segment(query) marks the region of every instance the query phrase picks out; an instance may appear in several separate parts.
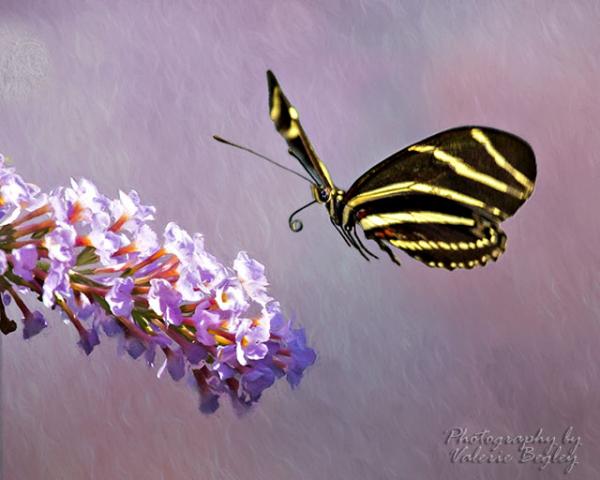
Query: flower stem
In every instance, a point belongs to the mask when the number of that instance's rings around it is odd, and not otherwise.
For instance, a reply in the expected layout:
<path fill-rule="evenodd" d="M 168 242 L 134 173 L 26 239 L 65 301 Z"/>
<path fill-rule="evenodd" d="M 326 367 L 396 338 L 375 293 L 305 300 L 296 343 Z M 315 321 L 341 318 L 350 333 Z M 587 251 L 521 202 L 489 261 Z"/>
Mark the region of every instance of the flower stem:
<path fill-rule="evenodd" d="M 19 218 L 12 222 L 12 227 L 16 227 L 32 219 L 50 212 L 50 205 L 46 204 L 34 210 Z"/>
<path fill-rule="evenodd" d="M 13 238 L 19 238 L 42 230 L 54 228 L 56 225 L 55 221 L 51 219 L 48 219 L 41 222 L 34 224 L 26 226 L 20 229 L 16 229 Z"/>

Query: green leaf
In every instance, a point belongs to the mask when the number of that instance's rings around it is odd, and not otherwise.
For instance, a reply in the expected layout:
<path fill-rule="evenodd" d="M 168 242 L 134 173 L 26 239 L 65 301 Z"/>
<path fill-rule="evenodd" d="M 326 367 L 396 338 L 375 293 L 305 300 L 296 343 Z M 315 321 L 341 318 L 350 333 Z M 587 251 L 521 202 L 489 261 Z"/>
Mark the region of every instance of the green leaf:
<path fill-rule="evenodd" d="M 44 261 L 38 261 L 36 265 L 36 267 L 43 271 L 47 273 L 49 270 L 50 265 L 48 262 Z"/>
<path fill-rule="evenodd" d="M 33 239 L 40 239 L 44 237 L 45 235 L 51 231 L 51 228 L 45 228 L 47 229 L 40 230 L 32 234 L 31 237 Z"/>
<path fill-rule="evenodd" d="M 134 310 L 132 312 L 132 319 L 133 317 L 135 323 L 147 333 L 151 334 L 155 334 L 148 319 L 142 314 L 138 311 Z"/>
<path fill-rule="evenodd" d="M 112 312 L 109 305 L 106 300 L 102 297 L 96 294 L 92 294 L 92 297 L 94 301 L 95 302 L 103 308 L 108 314 L 112 315 Z"/>
<path fill-rule="evenodd" d="M 95 252 L 95 248 L 88 246 L 81 251 L 77 257 L 76 264 L 78 266 L 87 265 L 92 264 L 98 262 L 99 258 Z"/>

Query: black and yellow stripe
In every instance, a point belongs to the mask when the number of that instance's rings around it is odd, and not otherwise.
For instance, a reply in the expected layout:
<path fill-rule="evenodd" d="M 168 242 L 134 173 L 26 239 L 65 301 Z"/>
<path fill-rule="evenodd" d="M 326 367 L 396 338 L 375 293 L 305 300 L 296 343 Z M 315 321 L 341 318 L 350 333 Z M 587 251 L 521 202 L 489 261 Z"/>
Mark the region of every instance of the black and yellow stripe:
<path fill-rule="evenodd" d="M 360 224 L 367 238 L 388 243 L 431 267 L 451 269 L 460 268 L 471 268 L 497 259 L 505 249 L 506 237 L 499 227 L 499 223 L 512 215 L 532 193 L 536 174 L 534 154 L 528 144 L 514 135 L 494 129 L 481 127 L 464 127 L 443 132 L 392 155 L 358 179 L 345 195 L 338 211 L 340 223 L 347 225 Z"/>
<path fill-rule="evenodd" d="M 305 132 L 300 123 L 298 112 L 291 104 L 282 91 L 280 86 L 272 72 L 268 71 L 267 76 L 269 91 L 269 114 L 277 130 L 287 142 L 290 153 L 298 160 L 309 174 L 318 188 L 333 188 L 333 183 L 326 167 L 316 153 Z"/>

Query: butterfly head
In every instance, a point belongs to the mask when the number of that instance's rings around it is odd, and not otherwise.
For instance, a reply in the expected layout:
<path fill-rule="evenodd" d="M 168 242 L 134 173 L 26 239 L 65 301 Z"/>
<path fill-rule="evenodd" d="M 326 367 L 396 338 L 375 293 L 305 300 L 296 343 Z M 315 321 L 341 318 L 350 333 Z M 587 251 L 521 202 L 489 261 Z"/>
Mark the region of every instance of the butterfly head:
<path fill-rule="evenodd" d="M 319 187 L 314 184 L 311 187 L 314 200 L 318 203 L 326 205 L 326 206 L 331 217 L 339 224 L 337 220 L 339 216 L 340 208 L 344 195 L 344 191 L 334 186 L 333 188 L 326 186 Z"/>
<path fill-rule="evenodd" d="M 332 196 L 332 190 L 328 187 L 324 186 L 320 187 L 315 184 L 314 183 L 311 187 L 312 194 L 315 201 L 321 204 L 325 204 L 329 202 Z"/>

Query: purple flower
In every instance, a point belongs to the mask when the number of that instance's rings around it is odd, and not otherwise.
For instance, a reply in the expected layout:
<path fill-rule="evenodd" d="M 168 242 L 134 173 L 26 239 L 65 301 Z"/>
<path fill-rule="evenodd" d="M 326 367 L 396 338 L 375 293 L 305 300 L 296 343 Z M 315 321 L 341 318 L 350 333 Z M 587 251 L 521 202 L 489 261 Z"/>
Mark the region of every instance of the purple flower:
<path fill-rule="evenodd" d="M 112 316 L 108 315 L 102 311 L 102 313 L 98 313 L 97 317 L 98 323 L 102 328 L 105 334 L 109 337 L 111 337 L 123 334 L 123 328 L 119 322 Z"/>
<path fill-rule="evenodd" d="M 219 406 L 219 394 L 212 393 L 209 389 L 206 393 L 200 389 L 200 402 L 199 409 L 202 413 L 207 414 L 211 414 L 218 410 Z"/>
<path fill-rule="evenodd" d="M 92 319 L 95 326 L 99 323 L 97 320 L 98 313 L 103 310 L 99 305 L 90 301 L 87 295 L 81 293 L 76 297 L 70 296 L 66 298 L 67 304 L 78 319 L 86 321 Z"/>
<path fill-rule="evenodd" d="M 166 352 L 166 359 L 161 368 L 157 374 L 160 378 L 166 366 L 166 368 L 173 380 L 178 381 L 185 376 L 185 359 L 182 350 L 176 350 L 168 349 Z"/>
<path fill-rule="evenodd" d="M 144 343 L 139 339 L 134 337 L 131 337 L 126 340 L 126 346 L 125 348 L 128 354 L 134 359 L 138 358 L 146 351 L 146 347 Z"/>
<path fill-rule="evenodd" d="M 85 222 L 80 226 L 88 228 L 94 231 L 104 231 L 108 230 L 111 224 L 111 217 L 106 211 L 102 210 L 91 214 L 89 223 Z"/>
<path fill-rule="evenodd" d="M 280 303 L 276 301 L 272 301 L 263 307 L 261 314 L 264 317 L 268 319 L 271 333 L 279 337 L 284 338 L 288 336 L 291 328 L 291 322 L 285 318 L 281 311 Z"/>
<path fill-rule="evenodd" d="M 200 395 L 200 403 L 199 408 L 202 413 L 207 414 L 215 413 L 219 406 L 219 396 L 223 389 L 221 382 L 206 366 L 193 370 L 193 376 Z"/>
<path fill-rule="evenodd" d="M 134 281 L 132 277 L 126 277 L 124 278 L 119 278 L 115 279 L 114 283 L 110 290 L 107 294 L 105 298 L 111 309 L 112 313 L 119 316 L 129 317 L 133 308 L 133 299 L 131 293 L 134 287 Z"/>
<path fill-rule="evenodd" d="M 263 365 L 257 365 L 242 376 L 242 387 L 245 393 L 249 395 L 251 401 L 257 401 L 265 389 L 270 387 L 275 382 L 275 375 L 271 369 Z"/>
<path fill-rule="evenodd" d="M 212 366 L 213 370 L 218 373 L 220 379 L 225 380 L 234 376 L 237 371 L 230 365 L 235 365 L 236 361 L 236 345 L 226 345 L 217 347 L 217 354 L 214 362 Z"/>
<path fill-rule="evenodd" d="M 71 178 L 71 187 L 61 187 L 51 192 L 48 201 L 53 211 L 53 215 L 57 223 L 72 224 L 79 222 L 85 222 L 84 226 L 88 228 L 99 223 L 103 224 L 110 220 L 107 213 L 109 201 L 106 197 L 99 193 L 95 185 L 84 178 L 78 182 Z"/>
<path fill-rule="evenodd" d="M 230 278 L 225 280 L 216 288 L 215 295 L 215 300 L 219 308 L 224 311 L 229 311 L 235 313 L 239 313 L 245 311 L 249 306 L 246 300 L 245 295 L 240 283 L 237 279 L 232 279 Z"/>
<path fill-rule="evenodd" d="M 39 188 L 34 185 L 26 183 L 19 175 L 15 174 L 13 169 L 4 166 L 4 157 L 0 155 L 0 214 L 3 216 L 12 213 L 18 215 L 22 208 L 26 208 L 36 203 L 36 197 L 39 193 Z M 16 216 L 11 215 L 8 219 L 4 219 L 2 223 L 11 222 Z"/>
<path fill-rule="evenodd" d="M 51 262 L 49 270 L 43 286 L 43 302 L 46 307 L 51 308 L 55 302 L 55 296 L 57 293 L 66 298 L 70 297 L 71 295 L 69 272 L 69 268 L 64 264 L 56 262 Z"/>
<path fill-rule="evenodd" d="M 139 196 L 136 191 L 132 190 L 129 194 L 119 191 L 119 200 L 113 200 L 110 204 L 110 210 L 114 218 L 123 221 L 122 229 L 136 234 L 142 226 L 145 226 L 146 222 L 150 221 L 154 219 L 155 207 L 142 205 Z"/>
<path fill-rule="evenodd" d="M 189 244 L 190 237 L 186 237 L 185 241 L 180 241 L 178 249 L 178 257 L 180 261 L 179 276 L 176 287 L 184 295 L 184 300 L 194 302 L 201 300 L 205 296 L 209 295 L 214 286 L 224 280 L 227 276 L 227 271 L 215 258 L 204 250 L 204 243 L 201 235 L 196 234 Z M 172 252 L 176 250 L 175 247 L 171 247 Z"/>
<path fill-rule="evenodd" d="M 284 317 L 279 304 L 268 295 L 264 266 L 241 251 L 230 269 L 206 251 L 202 234 L 191 235 L 174 223 L 166 225 L 162 247 L 153 231 L 146 223 L 154 218 L 154 207 L 142 205 L 137 192 L 119 193 L 119 200 L 110 200 L 100 193 L 94 184 L 84 179 L 71 182 L 69 187 L 56 189 L 48 197 L 5 167 L 0 154 L 0 226 L 5 226 L 0 237 L 0 275 L 8 284 L 4 290 L 15 296 L 15 307 L 23 311 L 23 338 L 30 338 L 48 325 L 40 312 L 31 312 L 19 297 L 33 290 L 41 296 L 45 306 L 61 308 L 65 319 L 75 326 L 80 336 L 79 346 L 89 355 L 100 342 L 99 332 L 117 338 L 118 351 L 136 359 L 143 357 L 150 367 L 154 365 L 157 351 L 162 350 L 166 358 L 159 375 L 166 369 L 175 381 L 189 373 L 200 393 L 200 411 L 209 413 L 218 409 L 220 395 L 229 395 L 236 411 L 247 410 L 275 380 L 286 375 L 293 388 L 297 385 L 305 369 L 315 361 L 316 355 L 306 344 L 304 331 L 292 329 L 292 323 Z M 2 332 L 9 333 L 17 327 L 0 308 Z M 29 281 L 13 283 L 5 274 L 9 267 L 15 275 Z M 15 242 L 23 247 L 11 250 Z"/>
<path fill-rule="evenodd" d="M 165 228 L 164 233 L 164 247 L 166 251 L 175 255 L 179 258 L 182 263 L 186 263 L 191 261 L 193 257 L 195 247 L 194 242 L 191 236 L 174 222 L 169 222 Z"/>
<path fill-rule="evenodd" d="M 78 344 L 89 357 L 94 347 L 100 344 L 100 342 L 97 330 L 94 328 L 90 328 L 92 329 L 80 331 L 80 339 Z"/>
<path fill-rule="evenodd" d="M 151 344 L 146 349 L 144 357 L 148 366 L 150 367 L 154 367 L 154 362 L 156 354 L 155 344 Z"/>
<path fill-rule="evenodd" d="M 163 279 L 152 279 L 150 282 L 150 289 L 148 295 L 148 301 L 150 308 L 163 317 L 167 324 L 179 325 L 182 323 L 183 317 L 181 313 L 180 306 L 182 299 L 182 295 L 177 291 L 173 287 L 169 282 Z"/>
<path fill-rule="evenodd" d="M 192 318 L 196 328 L 196 338 L 205 345 L 209 346 L 217 344 L 214 337 L 214 331 L 220 328 L 221 324 L 223 321 L 221 317 L 216 313 L 200 308 L 196 308 L 195 312 Z"/>
<path fill-rule="evenodd" d="M 228 362 L 216 360 L 212 367 L 214 371 L 218 373 L 220 380 L 226 380 L 230 378 L 234 378 L 237 372 L 235 368 L 232 367 Z M 225 347 L 225 349 L 231 348 L 229 350 L 235 353 L 235 348 Z"/>
<path fill-rule="evenodd" d="M 83 178 L 78 181 L 71 178 L 71 188 L 66 190 L 68 191 L 67 195 L 78 203 L 82 209 L 87 210 L 86 215 L 88 220 L 94 214 L 107 211 L 110 204 L 110 200 L 99 192 L 96 186 L 87 179 Z"/>
<path fill-rule="evenodd" d="M 181 275 L 178 286 L 183 288 L 187 296 L 191 297 L 189 301 L 194 301 L 198 295 L 197 291 L 205 292 L 209 291 L 206 284 L 212 284 L 217 281 L 221 281 L 225 276 L 225 269 L 216 259 L 204 250 L 204 245 L 202 235 L 196 234 L 193 238 L 176 224 L 172 222 L 165 227 L 164 238 L 165 238 L 164 247 L 167 252 L 176 255 L 181 263 L 180 269 Z"/>
<path fill-rule="evenodd" d="M 17 249 L 13 249 L 12 254 L 14 258 L 13 272 L 25 280 L 30 281 L 33 279 L 32 271 L 36 266 L 38 259 L 38 253 L 36 245 L 27 245 Z"/>
<path fill-rule="evenodd" d="M 262 324 L 253 325 L 253 321 L 249 319 L 243 319 L 238 327 L 236 334 L 236 353 L 237 361 L 242 365 L 247 365 L 247 360 L 258 360 L 264 358 L 268 351 L 268 349 L 264 342 L 268 341 L 270 336 L 269 331 L 269 325 L 267 320 Z"/>
<path fill-rule="evenodd" d="M 288 347 L 291 352 L 291 360 L 288 366 L 287 378 L 288 382 L 292 387 L 296 387 L 299 383 L 306 368 L 314 363 L 316 359 L 316 352 L 307 346 L 304 329 L 295 329 L 291 331 L 292 338 L 288 342 Z"/>
<path fill-rule="evenodd" d="M 179 270 L 179 278 L 176 284 L 176 289 L 180 292 L 184 301 L 192 302 L 196 302 L 205 297 L 207 293 L 207 289 L 203 283 L 200 270 L 190 265 Z"/>
<path fill-rule="evenodd" d="M 58 222 L 56 227 L 44 237 L 44 245 L 48 251 L 48 257 L 51 259 L 66 265 L 71 266 L 74 258 L 74 249 L 76 237 L 76 233 L 73 227 L 69 224 Z"/>
<path fill-rule="evenodd" d="M 153 367 L 156 353 L 156 346 L 163 348 L 169 346 L 172 342 L 165 334 L 160 333 L 151 337 L 146 346 L 145 357 L 148 366 Z"/>
<path fill-rule="evenodd" d="M 24 321 L 23 336 L 24 339 L 28 339 L 38 334 L 42 330 L 47 327 L 47 322 L 43 315 L 38 311 L 29 312 L 28 313 L 23 320 Z"/>
<path fill-rule="evenodd" d="M 234 268 L 244 289 L 250 298 L 262 305 L 263 305 L 272 299 L 266 293 L 268 283 L 264 273 L 265 269 L 264 266 L 255 260 L 250 258 L 246 252 L 240 251 L 234 262 Z"/>
<path fill-rule="evenodd" d="M 50 193 L 48 201 L 53 211 L 53 217 L 59 222 L 68 223 L 74 210 L 74 205 L 76 201 L 76 198 L 69 198 L 68 192 L 69 190 L 63 187 L 60 187 Z"/>
<path fill-rule="evenodd" d="M 110 231 L 94 230 L 87 236 L 96 253 L 99 257 L 103 265 L 112 265 L 118 262 L 111 257 L 122 245 L 123 241 L 120 235 L 118 235 Z"/>
<path fill-rule="evenodd" d="M 159 245 L 157 235 L 149 226 L 144 224 L 139 227 L 136 233 L 134 242 L 138 253 L 140 257 L 145 258 L 149 256 L 159 248 Z"/>
<path fill-rule="evenodd" d="M 180 346 L 186 359 L 190 364 L 194 365 L 199 363 L 207 357 L 207 351 L 205 347 L 197 343 L 185 343 Z"/>
<path fill-rule="evenodd" d="M 217 260 L 218 259 L 204 250 L 204 240 L 202 234 L 197 233 L 193 236 L 194 248 L 194 265 L 200 270 L 202 281 L 206 283 L 210 286 L 216 285 L 225 279 L 227 275 L 227 269 Z"/>

